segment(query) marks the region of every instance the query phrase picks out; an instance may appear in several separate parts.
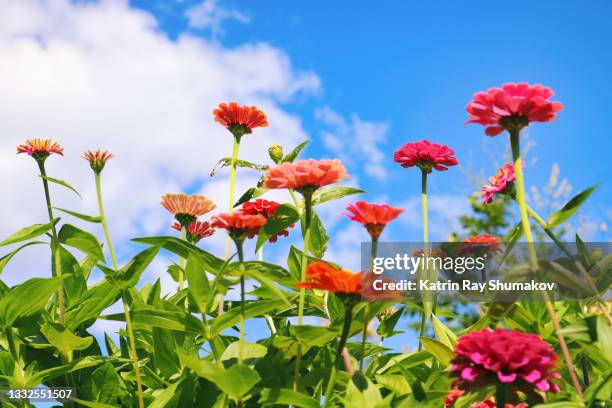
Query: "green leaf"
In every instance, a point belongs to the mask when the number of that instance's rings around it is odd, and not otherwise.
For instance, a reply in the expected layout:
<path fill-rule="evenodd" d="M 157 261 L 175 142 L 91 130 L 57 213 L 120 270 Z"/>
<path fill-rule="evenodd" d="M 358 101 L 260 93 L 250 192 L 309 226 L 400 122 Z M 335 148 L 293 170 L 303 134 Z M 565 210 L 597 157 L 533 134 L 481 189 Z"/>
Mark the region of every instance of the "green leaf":
<path fill-rule="evenodd" d="M 266 314 L 278 308 L 285 306 L 285 302 L 278 300 L 263 300 L 259 301 L 253 301 L 245 305 L 245 320 Z M 240 321 L 240 308 L 236 307 L 224 313 L 213 320 L 211 324 L 211 330 L 213 335 L 221 333 L 224 330 L 236 324 Z"/>
<path fill-rule="evenodd" d="M 60 208 L 56 207 L 52 207 L 55 209 L 63 212 L 85 221 L 93 223 L 101 223 L 102 221 L 101 217 L 97 216 L 92 216 L 83 214 L 65 209 Z"/>
<path fill-rule="evenodd" d="M 9 253 L 1 258 L 0 259 L 0 275 L 3 271 L 3 270 L 11 259 L 20 251 L 24 248 L 29 246 L 32 245 L 43 244 L 47 244 L 47 242 L 39 241 L 32 241 L 22 245 L 13 251 Z"/>
<path fill-rule="evenodd" d="M 180 381 L 170 385 L 159 393 L 156 396 L 152 403 L 147 408 L 163 408 L 167 406 L 170 401 L 174 398 L 177 392 L 177 388 L 180 383 Z"/>
<path fill-rule="evenodd" d="M 266 388 L 261 391 L 259 402 L 262 406 L 273 405 L 293 406 L 303 408 L 319 408 L 320 404 L 313 398 L 302 393 L 288 389 L 270 388 Z"/>
<path fill-rule="evenodd" d="M 256 270 L 246 270 L 244 273 L 246 277 L 248 277 L 257 281 L 265 287 L 269 289 L 280 299 L 285 302 L 286 305 L 291 307 L 291 304 L 285 295 L 285 293 L 277 286 L 275 281 L 269 278 L 262 273 Z"/>
<path fill-rule="evenodd" d="M 105 258 L 102 249 L 101 245 L 96 237 L 92 234 L 86 231 L 80 229 L 70 224 L 64 224 L 60 230 L 58 236 L 59 241 L 64 244 L 70 246 L 79 250 L 86 254 L 95 258 L 98 260 L 105 262 Z"/>
<path fill-rule="evenodd" d="M 344 400 L 344 407 L 349 408 L 368 408 L 376 406 L 379 403 L 383 401 L 379 390 L 372 382 L 359 371 L 356 371 L 353 375 L 347 386 L 346 393 L 346 397 Z"/>
<path fill-rule="evenodd" d="M 339 199 L 351 195 L 366 193 L 364 192 L 366 191 L 358 188 L 342 186 L 334 186 L 326 188 L 317 190 L 313 196 L 313 205 L 321 204 L 329 201 Z"/>
<path fill-rule="evenodd" d="M 266 223 L 259 231 L 256 247 L 256 251 L 260 249 L 271 237 L 289 227 L 299 221 L 299 213 L 295 206 L 288 204 L 283 204 L 277 208 L 277 209 L 271 217 L 267 219 Z"/>
<path fill-rule="evenodd" d="M 264 171 L 268 170 L 269 166 L 267 165 L 262 165 L 243 160 L 238 159 L 236 162 L 236 167 L 249 168 L 259 171 Z M 219 160 L 211 172 L 209 177 L 215 177 L 217 171 L 221 168 L 231 166 L 232 159 L 230 157 L 226 157 Z"/>
<path fill-rule="evenodd" d="M 453 357 L 453 351 L 448 347 L 442 343 L 436 340 L 424 337 L 420 337 L 421 342 L 425 348 L 425 350 L 432 354 L 444 367 L 448 366 Z"/>
<path fill-rule="evenodd" d="M 247 189 L 245 193 L 240 197 L 234 205 L 233 208 L 235 208 L 254 198 L 259 197 L 265 194 L 265 193 L 269 190 L 263 187 L 253 187 L 248 189 Z"/>
<path fill-rule="evenodd" d="M 154 351 L 152 355 L 156 367 L 164 378 L 169 378 L 181 369 L 178 357 L 176 353 L 176 348 L 177 346 L 172 332 L 170 331 L 154 327 L 152 331 L 152 335 Z"/>
<path fill-rule="evenodd" d="M 308 346 L 322 346 L 328 344 L 339 334 L 328 327 L 315 326 L 311 325 L 298 325 L 289 327 L 291 334 L 301 343 Z"/>
<path fill-rule="evenodd" d="M 156 256 L 159 251 L 160 247 L 154 246 L 141 252 L 135 256 L 125 265 L 118 271 L 111 276 L 110 279 L 113 283 L 122 288 L 127 288 L 134 287 L 139 281 L 141 276 L 146 269 Z"/>
<path fill-rule="evenodd" d="M 563 223 L 569 219 L 589 197 L 594 191 L 597 187 L 599 186 L 595 185 L 584 190 L 575 196 L 569 201 L 559 210 L 551 214 L 548 219 L 547 223 L 549 228 L 557 226 Z"/>
<path fill-rule="evenodd" d="M 282 158 L 281 163 L 284 162 L 293 162 L 297 158 L 299 154 L 306 146 L 309 142 L 310 141 L 305 141 L 300 144 Z"/>
<path fill-rule="evenodd" d="M 206 268 L 200 258 L 190 253 L 187 259 L 185 273 L 188 284 L 188 291 L 191 302 L 197 305 L 199 311 L 203 314 L 208 313 L 208 307 L 214 295 L 211 290 L 206 274 Z"/>
<path fill-rule="evenodd" d="M 400 372 L 400 368 L 406 369 L 418 366 L 424 363 L 432 358 L 432 354 L 426 351 L 420 351 L 422 352 L 417 352 L 397 355 L 392 357 L 383 367 L 377 370 L 376 374 L 391 374 L 396 372 Z"/>
<path fill-rule="evenodd" d="M 435 314 L 432 314 L 432 323 L 435 334 L 438 340 L 447 347 L 452 350 L 455 346 L 457 342 L 457 337 L 453 331 L 452 331 L 446 326 L 437 318 Z"/>
<path fill-rule="evenodd" d="M 120 289 L 108 282 L 104 281 L 90 289 L 82 298 L 75 302 L 74 306 L 67 311 L 65 319 L 66 325 L 70 330 L 74 330 L 83 323 L 97 318 L 100 313 L 108 307 L 115 303 L 120 294 Z"/>
<path fill-rule="evenodd" d="M 41 332 L 49 342 L 52 345 L 64 354 L 74 350 L 83 350 L 88 348 L 93 342 L 93 337 L 88 337 L 84 338 L 77 336 L 64 326 L 51 322 L 46 322 L 41 328 Z"/>
<path fill-rule="evenodd" d="M 187 259 L 190 253 L 197 255 L 206 266 L 207 271 L 217 275 L 224 267 L 225 261 L 208 252 L 203 250 L 196 246 L 176 237 L 164 236 L 157 237 L 149 237 L 132 239 L 132 241 L 160 247 L 165 249 L 183 258 Z"/>
<path fill-rule="evenodd" d="M 82 199 L 82 197 L 80 193 L 73 187 L 63 180 L 52 178 L 47 176 L 39 175 L 39 177 L 43 178 L 49 182 L 57 184 L 62 186 L 72 191 Z"/>
<path fill-rule="evenodd" d="M 69 364 L 54 367 L 36 372 L 33 376 L 28 379 L 26 385 L 27 388 L 32 388 L 49 381 L 60 376 L 86 368 L 99 365 L 104 362 L 100 357 L 87 356 L 81 359 L 74 360 Z"/>
<path fill-rule="evenodd" d="M 395 328 L 405 309 L 401 308 L 395 311 L 394 311 L 392 315 L 382 320 L 379 325 L 377 329 L 377 333 L 382 337 L 387 338 L 394 336 L 392 335 L 404 333 L 400 331 L 395 331 Z"/>
<path fill-rule="evenodd" d="M 244 342 L 243 351 L 243 357 L 245 361 L 252 359 L 255 359 L 263 357 L 267 354 L 267 347 L 257 343 Z M 239 356 L 240 346 L 240 341 L 235 341 L 228 346 L 223 353 L 220 360 L 225 361 L 233 359 L 238 360 Z"/>
<path fill-rule="evenodd" d="M 28 240 L 39 236 L 45 233 L 51 229 L 53 225 L 57 224 L 60 219 L 56 217 L 53 221 L 47 224 L 35 224 L 20 230 L 15 233 L 1 242 L 0 241 L 0 246 L 4 246 Z"/>
<path fill-rule="evenodd" d="M 329 236 L 328 236 L 324 227 L 320 219 L 317 214 L 313 214 L 313 217 L 310 229 L 310 241 L 309 250 L 315 257 L 319 258 L 323 258 L 324 255 L 327 248 L 327 244 L 329 240 Z"/>
<path fill-rule="evenodd" d="M 157 309 L 147 305 L 142 305 L 137 308 L 132 309 L 131 314 L 132 319 L 135 326 L 149 329 L 153 327 L 157 327 L 170 330 L 182 332 L 187 332 L 197 334 L 203 333 L 204 328 L 201 321 L 192 315 L 181 311 L 173 311 Z M 105 316 L 106 319 L 113 320 L 124 321 L 125 318 L 123 313 L 115 315 Z"/>
<path fill-rule="evenodd" d="M 0 321 L 5 327 L 12 326 L 17 319 L 31 315 L 43 309 L 55 291 L 60 287 L 61 281 L 59 278 L 32 278 L 10 289 L 8 293 L 0 299 Z"/>
<path fill-rule="evenodd" d="M 116 408 L 116 405 L 111 405 L 98 402 L 96 402 L 88 401 L 77 398 L 73 398 L 72 401 L 89 408 Z"/>

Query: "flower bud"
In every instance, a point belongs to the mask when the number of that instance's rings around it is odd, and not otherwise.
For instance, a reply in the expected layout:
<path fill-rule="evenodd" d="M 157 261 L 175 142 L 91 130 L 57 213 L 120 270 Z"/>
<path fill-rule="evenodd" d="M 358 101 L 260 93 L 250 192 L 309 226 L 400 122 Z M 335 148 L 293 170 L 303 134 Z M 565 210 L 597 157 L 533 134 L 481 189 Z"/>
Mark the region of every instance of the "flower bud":
<path fill-rule="evenodd" d="M 270 158 L 271 158 L 274 163 L 278 164 L 282 161 L 283 155 L 283 149 L 281 145 L 277 144 L 274 144 L 270 145 L 268 150 Z"/>

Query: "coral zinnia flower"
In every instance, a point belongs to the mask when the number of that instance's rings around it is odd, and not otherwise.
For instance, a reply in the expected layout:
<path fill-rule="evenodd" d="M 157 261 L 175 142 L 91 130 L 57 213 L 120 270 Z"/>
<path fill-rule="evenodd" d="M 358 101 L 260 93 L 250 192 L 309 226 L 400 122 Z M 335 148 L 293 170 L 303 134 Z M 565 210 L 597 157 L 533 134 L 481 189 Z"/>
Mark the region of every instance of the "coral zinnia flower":
<path fill-rule="evenodd" d="M 514 165 L 510 162 L 505 164 L 498 171 L 495 176 L 489 178 L 489 185 L 483 186 L 480 195 L 485 205 L 493 201 L 495 195 L 499 193 L 504 194 L 512 194 L 514 186 L 515 177 Z M 524 167 L 524 161 L 522 161 L 522 167 Z"/>
<path fill-rule="evenodd" d="M 307 266 L 306 276 L 310 280 L 303 282 L 299 282 L 296 287 L 301 288 L 326 290 L 341 295 L 347 295 L 352 296 L 361 294 L 362 284 L 362 274 L 353 272 L 348 270 L 338 269 L 323 261 L 317 261 Z"/>
<path fill-rule="evenodd" d="M 114 157 L 112 153 L 108 151 L 98 149 L 97 151 L 93 151 L 89 150 L 85 151 L 82 157 L 88 161 L 89 161 L 90 165 L 92 169 L 95 173 L 100 173 L 103 169 L 107 161 Z"/>
<path fill-rule="evenodd" d="M 199 242 L 202 238 L 210 237 L 214 234 L 215 230 L 212 226 L 209 221 L 195 221 L 188 226 L 186 231 L 187 235 L 187 240 L 190 242 L 195 243 Z M 178 231 L 182 231 L 182 227 L 180 223 L 176 222 L 172 225 L 172 228 Z"/>
<path fill-rule="evenodd" d="M 554 120 L 557 112 L 561 111 L 563 107 L 561 103 L 548 101 L 555 94 L 551 89 L 538 84 L 532 85 L 523 82 L 518 84 L 510 83 L 505 84 L 500 88 L 491 88 L 486 91 L 474 94 L 473 99 L 467 106 L 470 119 L 465 123 L 476 123 L 486 126 L 486 135 L 495 136 L 499 134 L 505 129 L 517 128 L 520 130 L 531 122 L 546 122 Z"/>
<path fill-rule="evenodd" d="M 267 127 L 268 124 L 266 116 L 261 110 L 254 106 L 243 106 L 239 105 L 235 102 L 228 103 L 221 103 L 218 108 L 213 110 L 214 120 L 228 129 L 238 139 L 245 134 L 250 134 L 255 127 Z"/>
<path fill-rule="evenodd" d="M 241 210 L 237 210 L 231 214 L 227 213 L 220 214 L 211 218 L 212 224 L 213 227 L 227 230 L 231 238 L 238 241 L 242 241 L 246 238 L 252 238 L 258 233 L 260 228 L 266 223 L 266 219 L 263 215 L 257 214 L 248 214 Z"/>
<path fill-rule="evenodd" d="M 269 189 L 289 189 L 296 190 L 303 192 L 313 191 L 323 186 L 336 183 L 345 178 L 349 177 L 345 167 L 339 160 L 318 160 L 311 159 L 307 160 L 299 160 L 292 163 L 286 162 L 274 167 L 270 168 L 266 174 L 263 186 Z"/>
<path fill-rule="evenodd" d="M 244 213 L 253 215 L 258 214 L 263 215 L 267 219 L 273 216 L 280 206 L 278 202 L 262 199 L 256 199 L 256 200 L 247 202 L 242 205 L 241 209 Z M 273 243 L 277 241 L 279 236 L 287 237 L 289 233 L 288 229 L 284 229 L 284 230 L 277 233 L 269 238 L 269 242 Z M 290 227 L 295 226 L 292 223 Z"/>
<path fill-rule="evenodd" d="M 183 226 L 188 226 L 192 223 L 195 222 L 198 217 L 211 211 L 216 207 L 212 201 L 203 195 L 189 195 L 182 193 L 176 194 L 164 194 L 162 197 L 161 205 L 174 215 L 178 222 Z"/>
<path fill-rule="evenodd" d="M 472 253 L 483 250 L 486 252 L 493 252 L 501 250 L 501 238 L 490 234 L 483 234 L 472 236 L 467 238 L 462 241 L 461 245 L 460 254 Z"/>
<path fill-rule="evenodd" d="M 50 139 L 43 139 L 36 138 L 32 139 L 27 139 L 25 143 L 17 147 L 17 154 L 26 153 L 31 156 L 38 160 L 41 159 L 45 159 L 52 153 L 58 154 L 63 156 L 63 149 L 58 143 L 54 142 Z"/>
<path fill-rule="evenodd" d="M 404 210 L 404 209 L 394 207 L 386 205 L 371 203 L 360 200 L 354 204 L 350 204 L 345 208 L 351 213 L 342 213 L 352 220 L 360 223 L 364 225 L 374 241 L 378 238 L 387 224 L 397 218 Z"/>
<path fill-rule="evenodd" d="M 446 166 L 456 166 L 458 162 L 454 155 L 454 150 L 445 145 L 433 143 L 424 140 L 419 142 L 414 142 L 408 143 L 398 149 L 394 155 L 394 161 L 401 164 L 405 168 L 416 166 L 430 174 L 433 168 L 440 171 L 448 170 Z"/>
<path fill-rule="evenodd" d="M 456 377 L 453 385 L 462 390 L 469 391 L 500 383 L 507 384 L 513 393 L 520 391 L 531 397 L 538 398 L 536 390 L 543 392 L 551 390 L 555 392 L 559 390 L 558 386 L 550 380 L 560 378 L 555 364 L 558 358 L 550 345 L 542 340 L 538 335 L 509 330 L 496 329 L 492 331 L 488 329 L 473 332 L 460 337 L 455 348 L 455 356 L 452 361 L 451 376 Z"/>

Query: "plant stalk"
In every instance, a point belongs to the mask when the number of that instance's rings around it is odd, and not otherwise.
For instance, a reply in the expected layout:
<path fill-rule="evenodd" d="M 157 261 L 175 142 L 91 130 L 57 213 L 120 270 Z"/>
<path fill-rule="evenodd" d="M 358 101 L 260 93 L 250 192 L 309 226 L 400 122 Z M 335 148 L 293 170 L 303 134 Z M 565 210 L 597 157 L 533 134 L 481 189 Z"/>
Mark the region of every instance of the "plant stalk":
<path fill-rule="evenodd" d="M 343 350 L 349 335 L 352 318 L 353 305 L 345 305 L 345 316 L 343 328 L 336 352 L 334 361 L 325 393 L 325 402 L 324 407 L 328 406 L 332 398 L 333 391 L 337 374 L 339 362 L 342 361 L 342 352 Z"/>
<path fill-rule="evenodd" d="M 245 271 L 244 266 L 243 243 L 236 241 L 236 245 L 239 259 L 240 269 L 240 287 L 241 291 L 240 314 L 240 326 L 239 349 L 239 354 L 238 363 L 242 364 L 244 357 L 245 329 L 245 280 L 244 275 Z"/>
<path fill-rule="evenodd" d="M 361 346 L 361 351 L 359 365 L 359 371 L 363 372 L 363 365 L 365 357 L 365 348 L 367 337 L 367 332 L 369 320 L 368 318 L 369 312 L 369 303 L 366 303 L 364 309 L 363 326 Z M 371 248 L 370 265 L 370 269 L 367 273 L 371 273 L 373 263 L 377 253 L 378 237 L 372 236 Z"/>
<path fill-rule="evenodd" d="M 179 290 L 183 290 L 184 286 L 184 274 L 185 260 L 182 256 L 180 257 L 179 258 Z M 187 226 L 185 226 L 181 225 L 180 239 L 184 241 L 186 240 L 186 230 Z"/>
<path fill-rule="evenodd" d="M 422 191 L 421 195 L 422 201 L 423 234 L 424 252 L 428 257 L 429 242 L 428 233 L 428 215 L 427 192 L 427 172 L 425 169 L 421 169 L 422 175 Z M 421 315 L 421 320 L 420 324 L 419 337 L 420 338 L 424 337 L 426 332 L 427 326 L 427 321 L 430 316 L 427 316 L 425 302 L 426 304 L 426 299 L 423 298 L 422 304 L 423 308 Z M 422 342 L 419 341 L 418 350 L 421 351 L 422 349 Z"/>

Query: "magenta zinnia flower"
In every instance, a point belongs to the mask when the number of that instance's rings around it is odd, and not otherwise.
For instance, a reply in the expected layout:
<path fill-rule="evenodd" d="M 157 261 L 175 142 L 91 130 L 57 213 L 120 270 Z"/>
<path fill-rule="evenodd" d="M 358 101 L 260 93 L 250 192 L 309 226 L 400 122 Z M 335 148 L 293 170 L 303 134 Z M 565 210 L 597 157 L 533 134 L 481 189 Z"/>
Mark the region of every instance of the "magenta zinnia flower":
<path fill-rule="evenodd" d="M 563 106 L 560 102 L 552 102 L 548 100 L 555 94 L 550 88 L 538 84 L 532 85 L 524 82 L 519 84 L 509 83 L 505 84 L 500 88 L 491 88 L 486 91 L 474 94 L 473 99 L 467 106 L 470 119 L 465 123 L 476 123 L 486 126 L 486 135 L 495 136 L 499 134 L 505 129 L 517 128 L 520 130 L 531 122 L 547 122 L 556 119 L 556 113 L 562 110 Z"/>
<path fill-rule="evenodd" d="M 537 335 L 517 331 L 497 329 L 493 331 L 486 329 L 479 331 L 473 332 L 460 337 L 455 348 L 455 356 L 452 361 L 451 376 L 456 378 L 454 385 L 462 390 L 469 391 L 500 383 L 507 384 L 510 389 L 521 391 L 527 395 L 537 397 L 536 391 L 545 392 L 551 390 L 555 393 L 560 388 L 551 380 L 561 378 L 557 372 L 556 362 L 558 358 L 551 346 Z"/>
<path fill-rule="evenodd" d="M 496 194 L 512 194 L 514 189 L 515 174 L 513 162 L 505 163 L 498 171 L 495 176 L 489 178 L 489 185 L 483 186 L 480 194 L 484 204 L 488 204 L 493 201 Z M 524 167 L 524 161 L 522 161 L 522 167 Z"/>
<path fill-rule="evenodd" d="M 434 169 L 441 171 L 447 170 L 447 166 L 456 166 L 458 162 L 454 155 L 454 150 L 445 145 L 433 143 L 424 140 L 419 142 L 407 143 L 396 151 L 394 157 L 394 161 L 400 164 L 405 168 L 416 166 L 429 173 Z"/>
<path fill-rule="evenodd" d="M 384 229 L 386 225 L 398 217 L 404 210 L 404 209 L 393 207 L 389 205 L 386 205 L 371 203 L 360 200 L 354 204 L 350 204 L 345 208 L 351 213 L 342 213 L 352 220 L 363 224 L 373 239 L 377 239 Z"/>
<path fill-rule="evenodd" d="M 241 209 L 245 214 L 256 215 L 263 215 L 267 219 L 273 216 L 280 206 L 280 204 L 274 201 L 262 199 L 256 199 L 256 200 L 247 202 L 242 205 Z M 278 237 L 282 236 L 286 237 L 290 234 L 287 228 L 279 232 L 269 238 L 269 242 L 273 243 L 277 241 Z M 295 224 L 291 224 L 290 227 L 292 228 Z"/>

